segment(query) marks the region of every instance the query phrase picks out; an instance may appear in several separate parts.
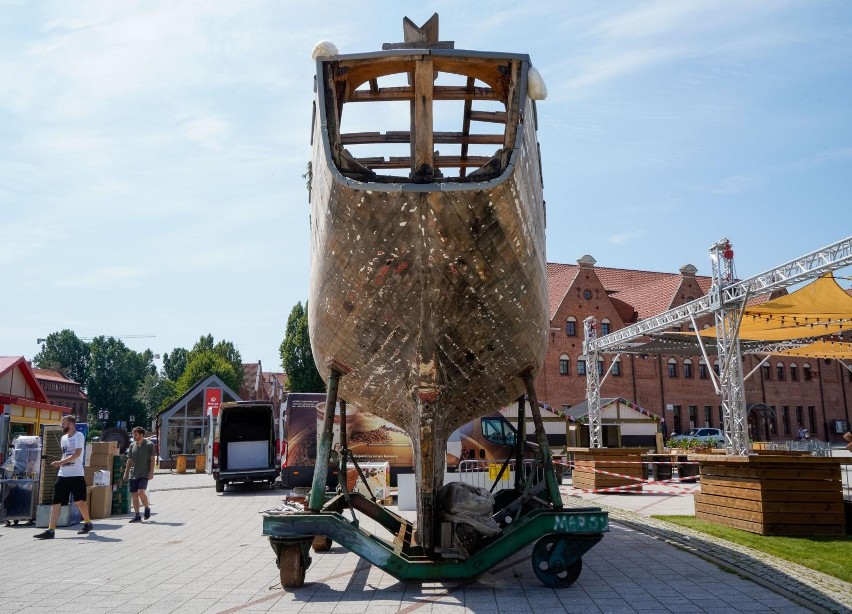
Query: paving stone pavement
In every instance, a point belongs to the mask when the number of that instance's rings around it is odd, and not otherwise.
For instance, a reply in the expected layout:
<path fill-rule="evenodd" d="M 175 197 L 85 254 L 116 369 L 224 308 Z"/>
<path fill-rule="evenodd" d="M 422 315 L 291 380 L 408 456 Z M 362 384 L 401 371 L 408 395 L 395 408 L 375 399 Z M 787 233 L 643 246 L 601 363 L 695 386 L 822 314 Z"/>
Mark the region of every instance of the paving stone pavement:
<path fill-rule="evenodd" d="M 215 493 L 210 475 L 157 474 L 151 485 L 152 519 L 142 524 L 128 524 L 129 515 L 95 521 L 95 530 L 87 536 L 77 536 L 76 527 L 58 528 L 55 540 L 34 541 L 35 528 L 26 524 L 0 528 L 4 575 L 0 588 L 0 613 L 78 612 L 229 613 L 258 612 L 376 614 L 396 612 L 423 614 L 449 612 L 499 613 L 604 612 L 810 612 L 815 608 L 803 605 L 654 536 L 638 531 L 630 524 L 614 524 L 610 533 L 584 557 L 584 569 L 578 581 L 568 589 L 555 590 L 542 585 L 532 572 L 530 545 L 472 583 L 404 584 L 336 545 L 329 553 L 315 554 L 303 589 L 281 590 L 272 550 L 261 532 L 261 510 L 276 506 L 283 493 L 259 487 L 238 487 L 223 494 Z"/>

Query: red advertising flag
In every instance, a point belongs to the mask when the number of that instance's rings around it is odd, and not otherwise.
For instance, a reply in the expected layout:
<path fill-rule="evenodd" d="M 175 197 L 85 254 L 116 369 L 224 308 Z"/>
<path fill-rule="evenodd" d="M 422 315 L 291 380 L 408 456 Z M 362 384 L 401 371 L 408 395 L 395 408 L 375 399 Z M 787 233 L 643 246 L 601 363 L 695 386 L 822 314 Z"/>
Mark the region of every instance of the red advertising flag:
<path fill-rule="evenodd" d="M 218 388 L 207 388 L 205 391 L 205 415 L 214 417 L 218 416 L 220 406 L 221 402 L 222 390 Z"/>

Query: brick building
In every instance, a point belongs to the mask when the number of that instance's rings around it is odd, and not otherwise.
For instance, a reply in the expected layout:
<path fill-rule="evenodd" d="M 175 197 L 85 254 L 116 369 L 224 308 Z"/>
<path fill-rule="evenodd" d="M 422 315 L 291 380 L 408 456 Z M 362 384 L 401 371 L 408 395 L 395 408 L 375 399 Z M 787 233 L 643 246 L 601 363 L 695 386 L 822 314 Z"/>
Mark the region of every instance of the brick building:
<path fill-rule="evenodd" d="M 711 277 L 696 275 L 697 269 L 691 265 L 682 266 L 678 274 L 597 267 L 595 259 L 587 255 L 577 261 L 577 265 L 549 263 L 547 267 L 550 308 L 550 333 L 545 365 L 536 381 L 538 398 L 555 407 L 567 408 L 585 401 L 586 365 L 583 355 L 583 320 L 591 314 L 597 318 L 600 336 L 632 323 L 656 315 L 706 294 L 711 286 Z M 852 373 L 836 360 L 810 359 L 772 356 L 745 384 L 750 436 L 754 440 L 795 439 L 799 423 L 809 429 L 811 437 L 840 442 L 842 433 L 835 432 L 848 427 L 852 397 Z M 722 427 L 720 401 L 714 390 L 708 369 L 718 370 L 718 364 L 706 364 L 701 356 L 623 354 L 601 389 L 601 397 L 624 397 L 666 419 L 668 432 L 684 433 L 692 427 Z M 747 374 L 761 362 L 763 356 L 745 354 L 742 373 Z M 616 355 L 604 354 L 604 361 L 596 367 L 604 374 Z M 696 323 L 703 328 L 714 323 L 709 315 Z"/>
<path fill-rule="evenodd" d="M 37 368 L 33 367 L 32 370 L 42 389 L 45 393 L 50 404 L 69 407 L 79 422 L 84 423 L 88 421 L 88 397 L 82 390 L 81 384 L 70 379 L 58 370 Z"/>

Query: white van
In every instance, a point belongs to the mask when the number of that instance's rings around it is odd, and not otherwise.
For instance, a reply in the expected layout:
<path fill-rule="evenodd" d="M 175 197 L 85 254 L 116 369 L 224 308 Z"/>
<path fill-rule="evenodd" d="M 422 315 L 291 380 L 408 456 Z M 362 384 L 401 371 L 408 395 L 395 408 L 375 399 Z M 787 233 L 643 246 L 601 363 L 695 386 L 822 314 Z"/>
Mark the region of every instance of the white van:
<path fill-rule="evenodd" d="M 216 483 L 216 492 L 224 492 L 226 484 L 233 483 L 268 482 L 272 488 L 279 474 L 280 454 L 277 426 L 272 403 L 268 401 L 241 401 L 221 404 L 215 425 L 212 454 L 212 473 Z"/>

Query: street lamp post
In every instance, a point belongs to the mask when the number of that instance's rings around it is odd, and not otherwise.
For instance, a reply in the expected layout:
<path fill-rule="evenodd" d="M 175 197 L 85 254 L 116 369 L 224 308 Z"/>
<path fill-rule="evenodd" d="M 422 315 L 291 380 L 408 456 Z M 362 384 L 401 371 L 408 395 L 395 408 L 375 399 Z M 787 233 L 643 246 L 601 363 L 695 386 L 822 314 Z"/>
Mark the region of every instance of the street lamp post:
<path fill-rule="evenodd" d="M 108 420 L 109 414 L 108 410 L 100 410 L 97 415 L 101 423 L 101 431 L 103 432 L 106 428 L 106 423 Z"/>
<path fill-rule="evenodd" d="M 132 428 L 134 424 L 135 419 L 135 415 L 133 414 L 132 413 L 129 417 L 129 428 Z"/>

